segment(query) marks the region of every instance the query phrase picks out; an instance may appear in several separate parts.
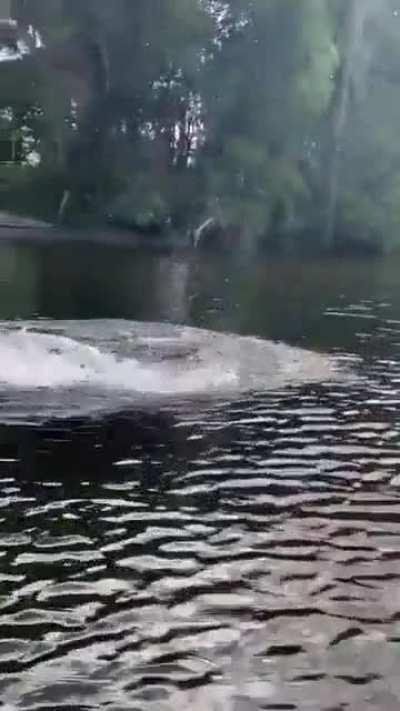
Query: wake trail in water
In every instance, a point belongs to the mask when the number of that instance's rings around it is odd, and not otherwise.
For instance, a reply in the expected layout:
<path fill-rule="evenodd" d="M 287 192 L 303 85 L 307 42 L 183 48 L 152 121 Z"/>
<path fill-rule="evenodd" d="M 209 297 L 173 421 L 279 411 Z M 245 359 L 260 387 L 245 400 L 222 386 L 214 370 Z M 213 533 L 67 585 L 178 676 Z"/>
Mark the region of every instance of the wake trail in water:
<path fill-rule="evenodd" d="M 44 411 L 47 415 L 71 415 L 93 409 L 111 409 L 135 404 L 144 399 L 187 398 L 236 394 L 250 390 L 265 391 L 310 382 L 323 382 L 332 379 L 335 373 L 333 360 L 316 353 L 254 338 L 220 334 L 198 329 L 161 324 L 142 324 L 135 321 L 43 321 L 0 324 L 0 418 L 16 410 L 23 414 L 24 406 L 28 413 Z"/>
<path fill-rule="evenodd" d="M 195 392 L 201 389 L 217 387 L 236 383 L 236 375 L 229 371 L 218 373 L 206 367 L 194 367 L 186 372 L 182 369 L 173 372 L 169 366 L 144 364 L 134 357 L 119 359 L 113 354 L 102 351 L 94 346 L 87 345 L 66 337 L 34 333 L 24 330 L 14 334 L 7 335 L 0 343 L 1 382 L 6 385 L 18 388 L 50 388 L 73 387 L 85 385 L 140 391 L 146 393 L 174 394 L 181 392 Z"/>

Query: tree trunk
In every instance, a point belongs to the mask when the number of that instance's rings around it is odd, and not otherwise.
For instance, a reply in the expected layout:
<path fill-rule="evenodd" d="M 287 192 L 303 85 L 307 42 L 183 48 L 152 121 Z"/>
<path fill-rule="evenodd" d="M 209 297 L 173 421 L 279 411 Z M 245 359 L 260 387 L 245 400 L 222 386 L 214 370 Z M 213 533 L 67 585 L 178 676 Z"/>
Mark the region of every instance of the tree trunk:
<path fill-rule="evenodd" d="M 357 78 L 358 72 L 361 67 L 361 57 L 364 40 L 365 25 L 371 10 L 370 0 L 348 0 L 345 22 L 345 38 L 344 58 L 339 78 L 333 115 L 332 136 L 332 142 L 330 154 L 330 164 L 327 185 L 328 200 L 325 225 L 323 236 L 323 244 L 326 249 L 331 249 L 334 245 L 342 159 L 343 141 L 345 134 L 349 113 L 353 90 L 357 88 Z"/>

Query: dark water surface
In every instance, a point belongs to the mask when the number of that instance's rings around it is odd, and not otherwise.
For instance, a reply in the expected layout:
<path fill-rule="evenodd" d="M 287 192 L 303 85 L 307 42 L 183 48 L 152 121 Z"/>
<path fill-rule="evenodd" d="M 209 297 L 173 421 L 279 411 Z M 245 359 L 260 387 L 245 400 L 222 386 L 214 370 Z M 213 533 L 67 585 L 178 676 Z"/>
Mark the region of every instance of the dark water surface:
<path fill-rule="evenodd" d="M 0 707 L 38 711 L 105 708 L 111 711 L 206 711 L 398 709 L 400 700 L 400 293 L 398 260 L 291 263 L 231 260 L 197 255 L 171 257 L 86 248 L 42 248 L 3 246 L 0 253 L 0 318 L 122 318 L 175 322 L 267 338 L 337 355 L 358 373 L 354 379 L 253 394 L 197 407 L 182 402 L 137 412 L 134 408 L 104 418 L 57 420 L 38 426 L 0 426 Z"/>

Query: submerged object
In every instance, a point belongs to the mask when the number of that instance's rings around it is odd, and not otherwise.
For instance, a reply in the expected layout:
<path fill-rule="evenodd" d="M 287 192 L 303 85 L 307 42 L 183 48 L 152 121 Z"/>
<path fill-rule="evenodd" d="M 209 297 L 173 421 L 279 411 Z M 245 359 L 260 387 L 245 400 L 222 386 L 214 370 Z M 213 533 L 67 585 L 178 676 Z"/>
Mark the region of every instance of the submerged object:
<path fill-rule="evenodd" d="M 78 414 L 129 408 L 179 399 L 191 400 L 220 397 L 235 397 L 244 392 L 274 390 L 307 383 L 328 381 L 335 377 L 336 369 L 333 359 L 320 354 L 256 338 L 222 334 L 200 329 L 174 325 L 117 320 L 81 321 L 40 321 L 27 322 L 0 322 L 0 421 L 22 417 L 68 417 Z"/>

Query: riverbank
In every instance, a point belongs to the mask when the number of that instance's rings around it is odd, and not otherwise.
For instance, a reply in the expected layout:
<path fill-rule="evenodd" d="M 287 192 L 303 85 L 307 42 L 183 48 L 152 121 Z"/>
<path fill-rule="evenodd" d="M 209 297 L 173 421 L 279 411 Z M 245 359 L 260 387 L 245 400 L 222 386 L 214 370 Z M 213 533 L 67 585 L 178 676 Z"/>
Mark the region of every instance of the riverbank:
<path fill-rule="evenodd" d="M 159 251 L 185 251 L 189 249 L 197 248 L 207 251 L 226 253 L 242 252 L 249 255 L 260 252 L 274 257 L 278 256 L 294 258 L 333 257 L 380 257 L 386 254 L 381 245 L 364 242 L 348 241 L 347 245 L 340 239 L 331 250 L 323 249 L 315 236 L 307 235 L 303 238 L 287 240 L 279 248 L 273 240 L 260 242 L 257 247 L 254 242 L 249 244 L 245 240 L 241 241 L 219 233 L 212 238 L 208 235 L 200 242 L 192 239 L 190 233 L 165 232 L 145 232 L 118 226 L 104 222 L 92 226 L 58 225 L 31 218 L 18 216 L 11 213 L 0 212 L 0 243 L 32 243 L 40 245 L 51 244 L 89 244 L 130 249 L 147 249 Z"/>
<path fill-rule="evenodd" d="M 157 235 L 146 234 L 105 224 L 87 228 L 56 225 L 31 218 L 21 217 L 10 213 L 0 212 L 0 244 L 10 242 L 44 244 L 67 243 L 89 243 L 99 245 L 113 246 L 136 249 L 142 247 L 147 247 L 160 250 L 186 248 L 190 246 L 188 239 L 182 239 L 182 236 L 161 234 Z"/>

